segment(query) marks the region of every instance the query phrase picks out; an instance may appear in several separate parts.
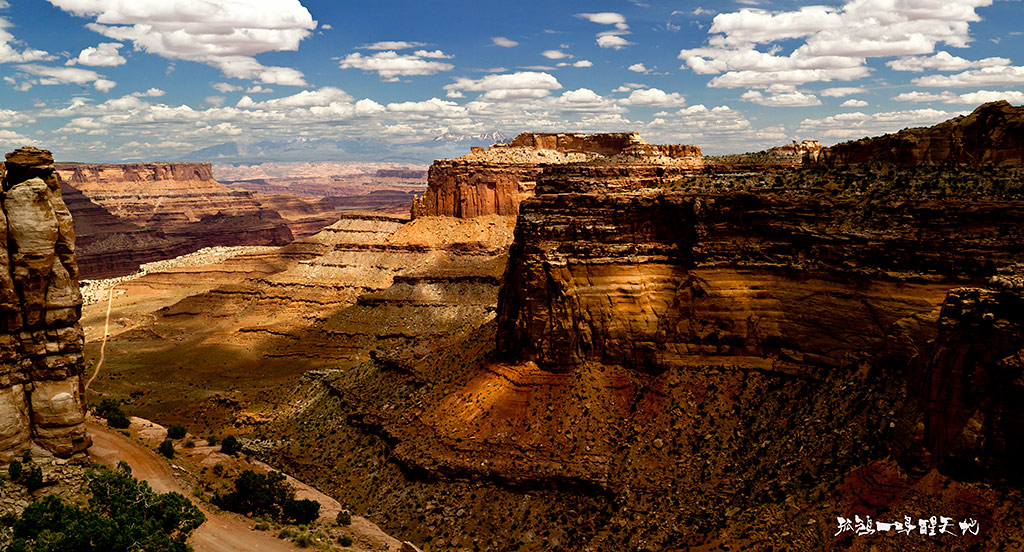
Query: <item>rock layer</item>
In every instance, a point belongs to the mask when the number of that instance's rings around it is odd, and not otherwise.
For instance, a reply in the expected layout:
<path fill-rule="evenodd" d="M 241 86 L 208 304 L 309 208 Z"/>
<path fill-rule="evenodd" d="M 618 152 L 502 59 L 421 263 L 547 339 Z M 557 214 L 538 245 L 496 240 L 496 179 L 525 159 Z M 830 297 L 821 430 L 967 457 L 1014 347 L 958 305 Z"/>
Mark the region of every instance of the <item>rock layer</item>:
<path fill-rule="evenodd" d="M 429 171 L 427 192 L 413 203 L 412 218 L 427 216 L 447 216 L 466 218 L 488 215 L 516 215 L 520 202 L 533 195 L 535 180 L 547 166 L 588 162 L 608 164 L 619 163 L 660 167 L 662 172 L 679 173 L 698 170 L 704 165 L 699 147 L 684 145 L 651 145 L 634 133 L 600 134 L 549 134 L 523 133 L 511 142 L 496 144 L 486 149 L 474 147 L 472 153 L 457 159 L 436 161 Z"/>
<path fill-rule="evenodd" d="M 0 461 L 8 462 L 36 443 L 57 456 L 69 456 L 88 447 L 89 439 L 85 429 L 84 385 L 81 378 L 84 362 L 82 354 L 84 339 L 79 323 L 82 301 L 78 286 L 74 228 L 70 213 L 61 196 L 61 190 L 49 151 L 26 147 L 7 154 L 6 173 L 3 177 L 3 210 L 0 220 L 3 249 L 0 253 L 0 308 L 3 312 L 3 328 L 0 334 L 0 421 Z"/>

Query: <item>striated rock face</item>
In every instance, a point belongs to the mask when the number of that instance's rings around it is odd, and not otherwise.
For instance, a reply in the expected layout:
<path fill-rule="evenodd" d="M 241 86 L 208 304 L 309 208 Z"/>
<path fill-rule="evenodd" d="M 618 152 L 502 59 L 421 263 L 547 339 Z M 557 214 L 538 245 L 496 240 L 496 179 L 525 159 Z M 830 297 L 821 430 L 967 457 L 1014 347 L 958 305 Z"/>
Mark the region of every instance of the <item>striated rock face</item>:
<path fill-rule="evenodd" d="M 961 288 L 950 291 L 943 304 L 939 324 L 939 333 L 931 356 L 921 372 L 914 388 L 923 401 L 925 416 L 925 440 L 929 451 L 953 474 L 973 478 L 994 478 L 1005 477 L 1022 480 L 1019 469 L 1024 461 L 1024 278 L 1000 275 L 993 278 L 988 288 Z"/>
<path fill-rule="evenodd" d="M 132 272 L 142 263 L 178 256 L 206 247 L 249 245 L 285 245 L 294 238 L 289 223 L 277 210 L 264 206 L 252 192 L 231 189 L 214 180 L 209 163 L 148 163 L 144 164 L 103 165 L 59 164 L 57 170 L 75 216 L 79 237 L 79 261 L 85 277 L 92 278 L 123 275 Z"/>
<path fill-rule="evenodd" d="M 930 165 L 956 165 L 972 167 L 989 166 L 1024 166 L 1024 107 L 1014 107 L 1004 100 L 981 105 L 969 115 L 958 117 L 932 127 L 907 129 L 877 138 L 868 138 L 836 145 L 823 150 L 819 160 L 822 164 L 835 167 L 856 164 L 881 163 L 905 166 L 925 164 Z"/>
<path fill-rule="evenodd" d="M 0 221 L 3 249 L 0 253 L 0 389 L 0 462 L 8 462 L 36 443 L 57 456 L 69 456 L 88 447 L 89 441 L 85 428 L 84 388 L 82 379 L 84 338 L 79 322 L 82 300 L 78 285 L 74 229 L 70 212 L 64 203 L 50 151 L 27 147 L 7 154 L 3 179 L 4 198 Z"/>
<path fill-rule="evenodd" d="M 533 195 L 536 178 L 549 166 L 582 163 L 647 165 L 675 174 L 698 170 L 704 165 L 699 147 L 684 145 L 651 145 L 634 133 L 596 134 L 591 135 L 523 133 L 511 142 L 496 144 L 486 149 L 476 148 L 468 155 L 457 159 L 436 161 L 429 171 L 427 192 L 415 200 L 412 210 L 413 218 L 428 216 L 449 216 L 465 218 L 487 215 L 516 215 L 520 202 Z M 626 176 L 631 170 L 621 170 Z"/>
<path fill-rule="evenodd" d="M 516 360 L 532 361 L 558 372 L 592 362 L 658 370 L 699 362 L 751 363 L 766 369 L 814 375 L 815 367 L 839 366 L 851 355 L 883 349 L 892 323 L 937 304 L 950 286 L 941 282 L 981 278 L 996 265 L 1011 263 L 1022 253 L 1022 232 L 1011 222 L 1022 214 L 1018 204 L 925 200 L 866 206 L 858 198 L 830 198 L 798 193 L 751 193 L 622 192 L 615 180 L 610 187 L 593 177 L 576 180 L 564 194 L 565 180 L 539 181 L 536 197 L 523 204 L 499 308 L 499 351 Z"/>

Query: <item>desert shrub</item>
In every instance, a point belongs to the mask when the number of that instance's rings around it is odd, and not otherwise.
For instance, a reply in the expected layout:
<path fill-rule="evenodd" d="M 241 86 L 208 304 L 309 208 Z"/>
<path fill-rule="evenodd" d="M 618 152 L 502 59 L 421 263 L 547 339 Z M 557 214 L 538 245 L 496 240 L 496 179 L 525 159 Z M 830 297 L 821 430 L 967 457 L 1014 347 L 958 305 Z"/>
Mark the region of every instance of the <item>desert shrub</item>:
<path fill-rule="evenodd" d="M 107 420 L 108 426 L 118 429 L 124 429 L 130 427 L 130 420 L 123 408 L 123 402 L 110 398 L 106 398 L 101 401 L 100 405 L 93 407 L 94 414 Z"/>
<path fill-rule="evenodd" d="M 170 459 L 174 457 L 175 452 L 173 442 L 171 439 L 166 439 L 158 446 L 158 451 L 164 456 Z"/>
<path fill-rule="evenodd" d="M 184 444 L 183 446 L 186 448 L 194 448 L 196 445 L 195 441 L 191 439 L 187 439 Z"/>
<path fill-rule="evenodd" d="M 215 446 L 218 444 L 218 440 L 216 436 L 210 436 L 206 438 L 207 447 L 208 446 Z"/>
<path fill-rule="evenodd" d="M 342 510 L 337 513 L 336 520 L 337 524 L 340 525 L 347 526 L 351 524 L 351 513 L 346 510 Z"/>
<path fill-rule="evenodd" d="M 118 429 L 127 429 L 130 425 L 130 419 L 121 409 L 110 413 L 106 418 L 109 426 Z"/>
<path fill-rule="evenodd" d="M 312 534 L 307 532 L 303 532 L 297 536 L 294 541 L 298 547 L 303 548 L 307 548 L 315 544 L 316 540 Z"/>
<path fill-rule="evenodd" d="M 221 442 L 221 447 L 220 452 L 234 456 L 236 456 L 240 451 L 242 447 L 235 436 L 227 436 Z"/>
<path fill-rule="evenodd" d="M 12 461 L 8 468 L 8 473 L 12 481 L 19 479 L 22 473 L 23 469 L 23 464 L 16 460 Z"/>
<path fill-rule="evenodd" d="M 29 492 L 33 492 L 41 488 L 45 485 L 41 468 L 37 466 L 31 466 L 25 473 L 23 470 L 23 475 L 21 483 L 27 488 Z"/>
<path fill-rule="evenodd" d="M 168 427 L 167 437 L 171 439 L 180 439 L 185 437 L 187 433 L 187 429 L 184 425 L 175 423 Z"/>
<path fill-rule="evenodd" d="M 198 508 L 178 493 L 156 494 L 144 483 L 134 479 L 127 464 L 122 462 L 115 470 L 104 469 L 86 473 L 87 486 L 90 497 L 87 505 L 81 506 L 63 503 L 58 497 L 51 495 L 30 504 L 13 523 L 13 538 L 6 550 L 13 552 L 132 552 L 142 550 L 149 552 L 185 552 L 188 548 L 186 541 L 193 531 L 206 520 Z"/>
<path fill-rule="evenodd" d="M 337 540 L 339 545 L 347 547 L 353 545 L 353 538 L 348 535 L 340 535 Z"/>
<path fill-rule="evenodd" d="M 281 516 L 283 521 L 294 524 L 299 525 L 312 523 L 318 519 L 321 506 L 319 502 L 307 499 L 299 500 L 291 499 L 286 501 L 281 505 L 282 512 Z"/>
<path fill-rule="evenodd" d="M 234 482 L 234 490 L 227 493 L 217 493 L 213 499 L 213 503 L 222 509 L 250 516 L 267 516 L 283 522 L 297 524 L 309 523 L 316 520 L 319 515 L 320 504 L 312 500 L 294 500 L 295 491 L 286 481 L 286 477 L 278 471 L 262 474 L 249 470 L 244 470 Z"/>

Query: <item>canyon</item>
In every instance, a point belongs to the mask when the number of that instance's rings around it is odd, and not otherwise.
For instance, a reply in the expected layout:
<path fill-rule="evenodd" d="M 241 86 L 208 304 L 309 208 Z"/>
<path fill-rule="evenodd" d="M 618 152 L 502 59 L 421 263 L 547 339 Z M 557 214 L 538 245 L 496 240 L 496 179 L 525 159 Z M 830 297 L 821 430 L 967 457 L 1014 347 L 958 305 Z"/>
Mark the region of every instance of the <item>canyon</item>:
<path fill-rule="evenodd" d="M 604 135 L 531 134 L 431 166 L 426 192 L 412 204 L 411 216 L 346 212 L 334 224 L 282 247 L 241 250 L 207 264 L 173 263 L 113 287 L 107 361 L 89 396 L 125 398 L 131 411 L 166 424 L 182 421 L 201 434 L 238 434 L 251 454 L 301 477 L 394 535 L 430 550 L 874 550 L 1021 550 L 1020 482 L 1014 468 L 1022 457 L 1021 269 L 1023 204 L 1011 155 L 986 153 L 989 142 L 968 139 L 958 157 L 920 150 L 912 164 L 890 163 L 881 171 L 859 169 L 855 160 L 891 146 L 893 137 L 823 148 L 809 141 L 741 159 L 704 158 L 696 146 L 657 146 L 627 133 Z M 940 516 L 980 522 L 981 536 L 836 536 L 836 518 L 857 516 L 883 520 Z M 85 357 L 96 359 L 107 303 L 103 300 L 84 307 Z M 951 126 L 966 119 L 912 132 L 927 144 L 940 144 Z M 990 137 L 1010 133 L 1016 110 L 986 127 Z M 991 159 L 1002 167 L 970 173 L 972 159 Z"/>

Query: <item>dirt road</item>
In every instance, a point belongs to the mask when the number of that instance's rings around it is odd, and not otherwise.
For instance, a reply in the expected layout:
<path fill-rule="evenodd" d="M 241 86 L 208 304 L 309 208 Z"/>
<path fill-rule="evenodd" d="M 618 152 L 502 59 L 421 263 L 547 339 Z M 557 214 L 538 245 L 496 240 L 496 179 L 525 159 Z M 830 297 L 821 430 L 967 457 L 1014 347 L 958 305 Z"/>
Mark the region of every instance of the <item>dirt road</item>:
<path fill-rule="evenodd" d="M 147 481 L 154 490 L 161 493 L 175 491 L 191 499 L 191 489 L 184 477 L 177 475 L 171 467 L 151 450 L 137 442 L 98 424 L 90 422 L 87 428 L 94 441 L 89 454 L 97 462 L 112 466 L 123 460 L 131 466 L 133 475 L 138 479 Z M 194 501 L 207 517 L 207 521 L 194 533 L 190 541 L 196 552 L 290 552 L 301 550 L 292 543 L 278 539 L 268 533 L 253 530 L 249 521 L 233 514 L 212 512 L 201 503 Z"/>

